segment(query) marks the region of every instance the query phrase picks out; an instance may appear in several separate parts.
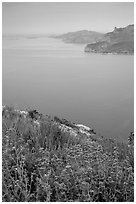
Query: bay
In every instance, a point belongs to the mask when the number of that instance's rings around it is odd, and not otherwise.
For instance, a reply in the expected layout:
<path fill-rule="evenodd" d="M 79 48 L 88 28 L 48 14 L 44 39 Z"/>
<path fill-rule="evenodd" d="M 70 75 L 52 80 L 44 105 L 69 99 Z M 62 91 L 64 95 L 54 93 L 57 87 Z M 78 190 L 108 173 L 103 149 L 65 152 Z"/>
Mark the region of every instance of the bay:
<path fill-rule="evenodd" d="M 84 45 L 65 44 L 60 40 L 41 36 L 37 37 L 21 36 L 8 36 L 3 37 L 2 64 L 2 101 L 3 105 L 12 105 L 16 108 L 25 109 L 36 109 L 43 113 L 48 114 L 55 115 L 61 118 L 65 118 L 72 121 L 72 122 L 79 123 L 92 127 L 98 135 L 102 135 L 110 138 L 114 138 L 122 141 L 126 141 L 129 134 L 134 128 L 134 57 L 129 55 L 107 55 L 84 53 Z"/>

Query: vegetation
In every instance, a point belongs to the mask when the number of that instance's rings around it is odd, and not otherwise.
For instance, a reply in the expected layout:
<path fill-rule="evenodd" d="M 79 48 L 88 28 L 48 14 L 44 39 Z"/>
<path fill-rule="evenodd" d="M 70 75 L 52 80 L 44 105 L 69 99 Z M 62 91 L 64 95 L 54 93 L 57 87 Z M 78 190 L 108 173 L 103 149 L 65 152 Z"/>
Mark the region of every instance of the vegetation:
<path fill-rule="evenodd" d="M 134 25 L 128 25 L 127 27 L 121 28 L 115 28 L 113 32 L 106 33 L 101 40 L 98 41 L 94 43 L 86 45 L 85 50 L 85 52 L 102 53 L 107 54 L 105 53 L 120 54 L 134 54 Z"/>
<path fill-rule="evenodd" d="M 65 34 L 57 36 L 51 36 L 53 37 L 62 39 L 65 43 L 69 43 L 80 44 L 92 43 L 100 40 L 103 38 L 104 34 L 102 33 L 97 32 L 93 31 L 84 30 L 80 30 L 80 31 L 73 32 L 69 32 Z"/>
<path fill-rule="evenodd" d="M 68 202 L 76 201 L 93 202 L 97 201 L 104 202 L 125 202 L 134 201 L 134 142 L 134 134 L 131 133 L 128 140 L 128 144 L 123 143 L 119 143 L 113 140 L 101 137 L 99 138 L 94 134 L 85 134 L 77 125 L 65 120 L 61 120 L 56 117 L 44 116 L 33 110 L 25 112 L 16 110 L 10 107 L 3 107 L 2 116 L 2 166 L 2 200 L 5 202 L 56 202 Z"/>

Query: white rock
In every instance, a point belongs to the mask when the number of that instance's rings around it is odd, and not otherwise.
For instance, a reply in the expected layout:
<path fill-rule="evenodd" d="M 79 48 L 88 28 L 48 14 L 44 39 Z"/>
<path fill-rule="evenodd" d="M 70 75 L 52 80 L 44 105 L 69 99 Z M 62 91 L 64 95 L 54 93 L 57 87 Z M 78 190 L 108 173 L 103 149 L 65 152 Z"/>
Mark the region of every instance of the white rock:
<path fill-rule="evenodd" d="M 19 113 L 24 117 L 25 120 L 28 114 L 28 112 L 26 111 L 16 111 Z"/>
<path fill-rule="evenodd" d="M 20 111 L 21 114 L 26 115 L 29 113 L 26 111 Z"/>
<path fill-rule="evenodd" d="M 84 129 L 88 131 L 90 131 L 90 128 L 82 124 L 77 124 L 78 127 Z"/>
<path fill-rule="evenodd" d="M 90 136 L 90 133 L 87 132 L 81 129 L 80 128 L 80 132 L 83 134 L 87 134 L 85 135 Z"/>
<path fill-rule="evenodd" d="M 76 135 L 77 137 L 77 132 L 70 127 L 67 126 L 63 124 L 59 125 L 59 127 L 60 128 L 62 132 L 69 133 L 70 135 L 75 137 Z"/>

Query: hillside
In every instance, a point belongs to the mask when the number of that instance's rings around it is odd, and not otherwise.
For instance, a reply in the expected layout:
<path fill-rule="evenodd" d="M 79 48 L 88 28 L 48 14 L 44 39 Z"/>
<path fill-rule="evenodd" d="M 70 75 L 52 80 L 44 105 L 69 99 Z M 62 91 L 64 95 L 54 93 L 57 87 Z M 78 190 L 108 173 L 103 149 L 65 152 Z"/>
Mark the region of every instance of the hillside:
<path fill-rule="evenodd" d="M 94 130 L 81 124 L 75 124 L 68 120 L 41 114 L 35 110 L 20 111 L 8 106 L 3 106 L 2 115 L 2 201 L 5 202 L 99 202 L 134 202 L 134 135 L 132 132 L 128 139 L 128 144 L 120 143 L 114 140 L 102 137 L 98 137 Z"/>
<path fill-rule="evenodd" d="M 133 54 L 134 52 L 134 25 L 128 25 L 127 27 L 121 28 L 115 28 L 112 32 L 106 33 L 100 41 L 95 43 L 88 44 L 85 48 L 85 52 L 103 53 L 123 54 Z"/>
<path fill-rule="evenodd" d="M 98 32 L 85 30 L 80 30 L 82 31 L 70 32 L 62 35 L 56 36 L 53 37 L 58 38 L 59 38 L 63 40 L 66 43 L 84 44 L 95 42 L 99 40 L 103 37 L 104 34 Z"/>
<path fill-rule="evenodd" d="M 113 44 L 113 43 L 124 42 L 134 42 L 134 25 L 129 25 L 123 28 L 116 28 L 115 26 L 114 31 L 110 32 L 105 34 L 104 37 L 105 41 L 107 41 Z"/>

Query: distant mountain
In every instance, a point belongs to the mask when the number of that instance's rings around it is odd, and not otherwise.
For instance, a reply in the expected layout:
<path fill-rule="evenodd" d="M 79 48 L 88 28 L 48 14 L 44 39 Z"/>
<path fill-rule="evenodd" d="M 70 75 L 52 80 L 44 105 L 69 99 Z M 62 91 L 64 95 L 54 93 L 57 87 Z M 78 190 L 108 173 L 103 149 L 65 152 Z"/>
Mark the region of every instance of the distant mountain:
<path fill-rule="evenodd" d="M 73 32 L 68 32 L 68 33 L 57 36 L 51 36 L 55 38 L 59 38 L 61 39 L 66 43 L 84 44 L 96 42 L 102 39 L 104 35 L 103 33 L 96 32 L 94 31 L 83 30 L 79 31 Z"/>
<path fill-rule="evenodd" d="M 134 25 L 128 25 L 127 27 L 121 28 L 115 28 L 112 32 L 106 33 L 100 41 L 95 43 L 88 44 L 85 48 L 85 52 L 101 53 L 105 53 L 122 54 L 133 54 L 134 52 Z"/>

